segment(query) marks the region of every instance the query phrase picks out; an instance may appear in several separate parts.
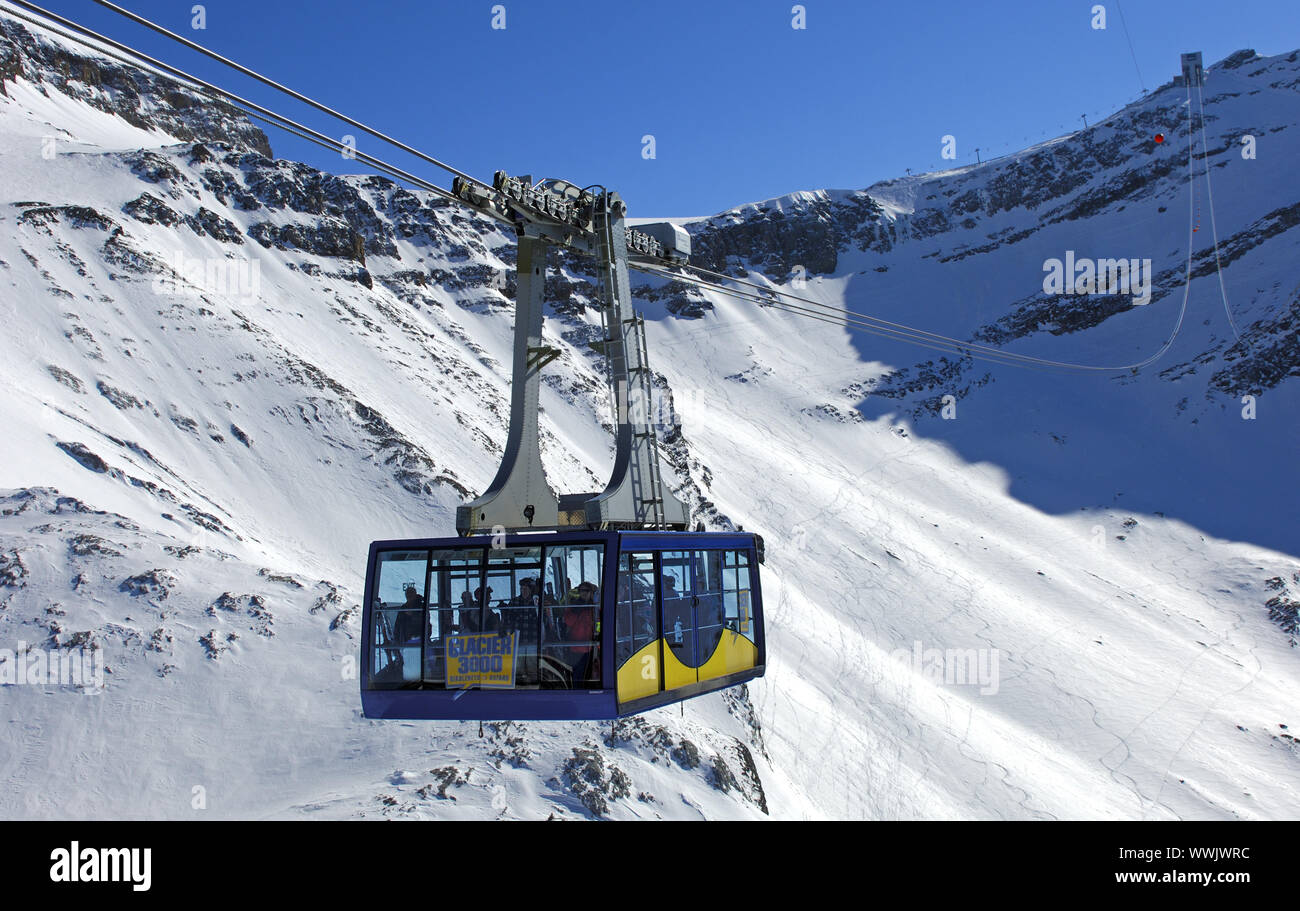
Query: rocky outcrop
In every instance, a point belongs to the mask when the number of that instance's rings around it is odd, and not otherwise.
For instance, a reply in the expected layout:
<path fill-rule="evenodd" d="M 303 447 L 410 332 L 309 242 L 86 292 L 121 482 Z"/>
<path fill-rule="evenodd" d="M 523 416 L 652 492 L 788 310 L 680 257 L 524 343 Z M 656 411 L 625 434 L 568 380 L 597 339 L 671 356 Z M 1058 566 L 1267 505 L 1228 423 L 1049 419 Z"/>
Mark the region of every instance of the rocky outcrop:
<path fill-rule="evenodd" d="M 143 70 L 128 67 L 106 57 L 78 53 L 39 38 L 21 22 L 0 18 L 0 91 L 6 83 L 22 78 L 49 91 L 57 91 L 145 130 L 161 129 L 181 140 L 218 140 L 233 146 L 270 157 L 272 150 L 265 134 L 231 106 Z"/>

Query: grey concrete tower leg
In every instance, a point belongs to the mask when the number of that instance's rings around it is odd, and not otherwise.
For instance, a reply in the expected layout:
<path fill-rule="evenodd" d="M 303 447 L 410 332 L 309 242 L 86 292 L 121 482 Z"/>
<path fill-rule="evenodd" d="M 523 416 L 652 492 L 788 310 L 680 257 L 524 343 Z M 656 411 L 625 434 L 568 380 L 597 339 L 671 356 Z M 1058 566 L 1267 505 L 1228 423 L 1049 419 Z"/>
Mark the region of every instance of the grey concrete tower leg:
<path fill-rule="evenodd" d="M 550 351 L 542 345 L 542 332 L 546 270 L 546 244 L 540 239 L 524 235 L 518 240 L 516 319 L 514 339 L 510 429 L 499 471 L 492 483 L 482 496 L 458 508 L 456 524 L 459 534 L 488 531 L 499 525 L 509 529 L 529 528 L 548 529 L 558 526 L 558 498 L 547 482 L 540 455 L 538 420 L 538 403 L 540 371 Z"/>

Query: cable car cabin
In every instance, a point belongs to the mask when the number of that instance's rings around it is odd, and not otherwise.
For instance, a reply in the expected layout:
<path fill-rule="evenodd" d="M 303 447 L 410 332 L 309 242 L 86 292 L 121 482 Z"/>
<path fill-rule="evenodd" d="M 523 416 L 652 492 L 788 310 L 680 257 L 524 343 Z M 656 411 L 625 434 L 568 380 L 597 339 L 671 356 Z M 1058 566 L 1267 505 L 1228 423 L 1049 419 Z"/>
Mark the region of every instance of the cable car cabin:
<path fill-rule="evenodd" d="M 603 719 L 629 715 L 744 682 L 764 674 L 765 652 L 756 537 L 745 533 L 567 531 L 506 536 L 504 548 L 487 536 L 373 543 L 370 550 L 364 599 L 361 692 L 364 715 L 370 718 L 496 720 Z"/>

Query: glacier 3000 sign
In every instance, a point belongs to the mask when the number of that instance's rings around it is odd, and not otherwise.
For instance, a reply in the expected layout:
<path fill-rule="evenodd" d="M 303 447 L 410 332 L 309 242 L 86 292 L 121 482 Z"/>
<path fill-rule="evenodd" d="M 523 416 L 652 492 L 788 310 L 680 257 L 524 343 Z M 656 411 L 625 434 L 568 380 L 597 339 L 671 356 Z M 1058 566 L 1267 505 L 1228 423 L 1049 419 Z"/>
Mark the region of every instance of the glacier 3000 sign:
<path fill-rule="evenodd" d="M 448 637 L 446 646 L 447 674 L 447 688 L 477 687 L 492 688 L 512 688 L 515 684 L 515 663 L 517 636 L 512 633 L 508 635 L 494 634 L 477 634 L 453 636 Z"/>

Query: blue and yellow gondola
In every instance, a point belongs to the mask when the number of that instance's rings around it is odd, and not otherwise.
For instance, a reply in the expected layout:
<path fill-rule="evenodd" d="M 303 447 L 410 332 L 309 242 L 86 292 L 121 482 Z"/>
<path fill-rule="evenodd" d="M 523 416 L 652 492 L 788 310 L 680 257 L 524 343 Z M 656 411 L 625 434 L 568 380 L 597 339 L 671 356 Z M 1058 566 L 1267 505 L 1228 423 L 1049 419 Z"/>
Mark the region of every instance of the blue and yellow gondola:
<path fill-rule="evenodd" d="M 388 719 L 529 720 L 608 719 L 630 715 L 745 682 L 764 674 L 765 656 L 758 539 L 753 534 L 587 530 L 485 537 L 374 542 L 369 553 L 362 627 L 361 694 L 365 717 Z"/>

